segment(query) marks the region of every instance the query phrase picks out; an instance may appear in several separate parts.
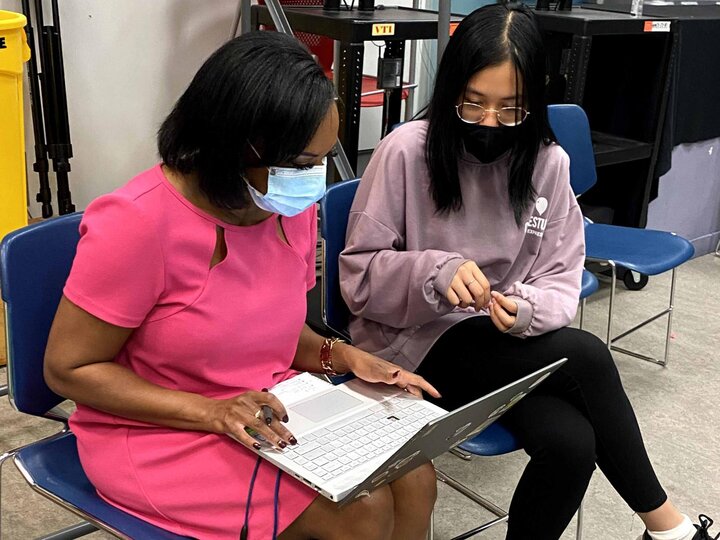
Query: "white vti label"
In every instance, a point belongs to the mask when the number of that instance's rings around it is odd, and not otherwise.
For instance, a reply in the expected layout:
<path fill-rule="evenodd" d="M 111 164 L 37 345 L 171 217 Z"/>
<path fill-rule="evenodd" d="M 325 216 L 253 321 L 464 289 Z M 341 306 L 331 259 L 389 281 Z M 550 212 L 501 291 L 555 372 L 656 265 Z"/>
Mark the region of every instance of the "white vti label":
<path fill-rule="evenodd" d="M 644 32 L 671 32 L 671 21 L 645 21 L 644 26 Z"/>

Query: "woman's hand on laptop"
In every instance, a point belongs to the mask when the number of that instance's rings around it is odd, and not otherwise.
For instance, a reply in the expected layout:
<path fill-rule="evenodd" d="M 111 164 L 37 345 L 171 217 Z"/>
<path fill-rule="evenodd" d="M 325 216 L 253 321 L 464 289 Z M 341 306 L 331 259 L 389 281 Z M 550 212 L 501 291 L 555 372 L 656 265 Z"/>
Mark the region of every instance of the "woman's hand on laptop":
<path fill-rule="evenodd" d="M 249 391 L 229 399 L 216 400 L 211 409 L 211 425 L 215 426 L 214 432 L 225 433 L 245 445 L 259 450 L 263 439 L 276 448 L 283 449 L 289 444 L 297 444 L 297 441 L 290 431 L 286 429 L 282 423 L 288 421 L 286 409 L 278 399 L 272 393 L 266 392 Z"/>
<path fill-rule="evenodd" d="M 383 383 L 397 386 L 420 398 L 423 391 L 436 398 L 440 398 L 440 393 L 422 377 L 385 360 L 347 344 L 338 343 L 334 349 L 334 359 L 335 369 L 343 372 L 350 371 L 357 377 L 365 381 L 373 383 Z"/>

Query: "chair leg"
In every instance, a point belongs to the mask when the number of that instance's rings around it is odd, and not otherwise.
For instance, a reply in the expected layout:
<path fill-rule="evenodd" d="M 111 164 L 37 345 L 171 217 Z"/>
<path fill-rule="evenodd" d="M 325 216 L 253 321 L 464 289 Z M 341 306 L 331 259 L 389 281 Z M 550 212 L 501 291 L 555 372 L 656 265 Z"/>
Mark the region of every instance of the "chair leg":
<path fill-rule="evenodd" d="M 38 540 L 72 540 L 98 531 L 99 529 L 93 525 L 87 522 L 74 525 L 68 527 L 41 538 Z"/>
<path fill-rule="evenodd" d="M 668 310 L 668 316 L 666 336 L 664 358 L 661 364 L 666 367 L 669 359 L 669 352 L 672 334 L 672 329 L 674 306 L 674 299 L 676 283 L 676 273 L 677 267 L 672 269 L 671 286 Z"/>
<path fill-rule="evenodd" d="M 434 540 L 434 518 L 435 514 L 433 509 L 433 511 L 430 517 L 430 521 L 429 528 L 427 534 L 427 540 Z"/>
<path fill-rule="evenodd" d="M 677 268 L 672 268 L 672 278 L 669 304 L 667 308 L 661 312 L 647 319 L 628 330 L 614 337 L 613 336 L 615 299 L 617 283 L 617 266 L 615 262 L 611 260 L 587 259 L 609 265 L 611 270 L 610 291 L 607 325 L 606 340 L 606 344 L 611 351 L 615 351 L 657 364 L 662 366 L 666 366 L 669 359 L 669 350 L 672 332 L 672 319 L 674 307 L 674 298 L 676 282 L 676 272 Z M 660 360 L 616 346 L 614 343 L 650 323 L 665 315 L 668 315 L 664 355 Z M 584 302 L 582 303 L 580 317 L 580 326 L 581 330 L 584 320 Z"/>
<path fill-rule="evenodd" d="M 582 540 L 583 536 L 583 518 L 584 520 L 583 510 L 584 498 L 581 502 L 577 512 L 577 523 L 576 536 L 576 540 Z"/>
<path fill-rule="evenodd" d="M 504 510 L 455 479 L 438 469 L 436 469 L 437 479 L 451 487 L 466 497 L 494 514 L 503 521 L 507 519 L 507 514 Z"/>
<path fill-rule="evenodd" d="M 580 310 L 579 329 L 581 330 L 583 329 L 584 319 L 584 314 L 586 303 L 586 297 L 581 300 L 580 306 Z"/>
<path fill-rule="evenodd" d="M 449 452 L 459 458 L 465 461 L 471 461 L 472 459 L 472 455 L 458 447 L 456 447 L 451 449 L 450 448 Z"/>
<path fill-rule="evenodd" d="M 4 537 L 3 536 L 2 531 L 2 515 L 3 517 L 2 508 L 2 468 L 6 461 L 10 458 L 14 456 L 18 449 L 14 449 L 6 452 L 0 455 L 0 538 Z"/>
<path fill-rule="evenodd" d="M 611 268 L 611 287 L 609 303 L 607 328 L 606 341 L 606 345 L 611 349 L 612 341 L 612 326 L 614 314 L 614 304 L 616 288 L 617 274 L 617 269 L 614 261 L 607 261 Z"/>
<path fill-rule="evenodd" d="M 674 299 L 676 283 L 676 275 L 677 267 L 672 269 L 670 295 L 668 307 L 661 312 L 656 314 L 615 337 L 611 338 L 610 343 L 611 350 L 616 351 L 665 367 L 668 361 L 671 338 L 674 306 Z M 614 345 L 615 342 L 666 315 L 668 316 L 665 344 L 664 356 L 660 359 L 642 354 L 620 347 Z"/>

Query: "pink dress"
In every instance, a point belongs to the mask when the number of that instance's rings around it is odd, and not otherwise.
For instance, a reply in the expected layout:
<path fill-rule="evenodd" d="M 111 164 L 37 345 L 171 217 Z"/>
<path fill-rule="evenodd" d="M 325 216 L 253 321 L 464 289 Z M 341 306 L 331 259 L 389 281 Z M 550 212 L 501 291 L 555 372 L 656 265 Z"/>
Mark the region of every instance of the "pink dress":
<path fill-rule="evenodd" d="M 114 360 L 159 386 L 225 399 L 246 391 L 267 388 L 295 374 L 291 366 L 306 313 L 306 291 L 315 284 L 316 211 L 314 207 L 292 218 L 271 217 L 253 226 L 234 226 L 210 216 L 189 203 L 168 183 L 159 165 L 143 173 L 118 190 L 94 201 L 87 209 L 80 227 L 81 241 L 64 293 L 71 302 L 110 324 L 136 329 Z M 202 539 L 237 539 L 244 521 L 250 479 L 257 456 L 225 435 L 177 430 L 122 418 L 80 405 L 70 421 L 78 440 L 80 458 L 88 476 L 102 498 L 127 512 L 176 533 Z M 272 538 L 277 468 L 262 460 L 249 507 L 249 540 Z M 283 473 L 279 490 L 279 528 L 281 532 L 307 508 L 318 494 Z M 210 268 L 219 226 L 224 229 L 227 257 Z M 287 244 L 277 235 L 278 218 L 288 240 Z"/>

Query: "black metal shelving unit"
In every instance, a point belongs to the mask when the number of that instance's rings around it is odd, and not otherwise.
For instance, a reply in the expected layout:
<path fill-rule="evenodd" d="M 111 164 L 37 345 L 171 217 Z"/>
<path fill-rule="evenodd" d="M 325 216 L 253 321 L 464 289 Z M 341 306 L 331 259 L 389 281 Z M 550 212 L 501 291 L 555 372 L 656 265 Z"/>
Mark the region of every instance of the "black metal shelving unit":
<path fill-rule="evenodd" d="M 537 11 L 536 16 L 543 32 L 548 53 L 550 102 L 576 103 L 584 107 L 590 121 L 598 171 L 598 183 L 580 199 L 590 210 L 600 208 L 599 220 L 627 226 L 644 227 L 647 220 L 647 210 L 656 176 L 655 171 L 668 96 L 670 66 L 676 41 L 676 23 L 670 18 L 640 17 L 588 8 L 574 8 L 573 11 Z"/>

